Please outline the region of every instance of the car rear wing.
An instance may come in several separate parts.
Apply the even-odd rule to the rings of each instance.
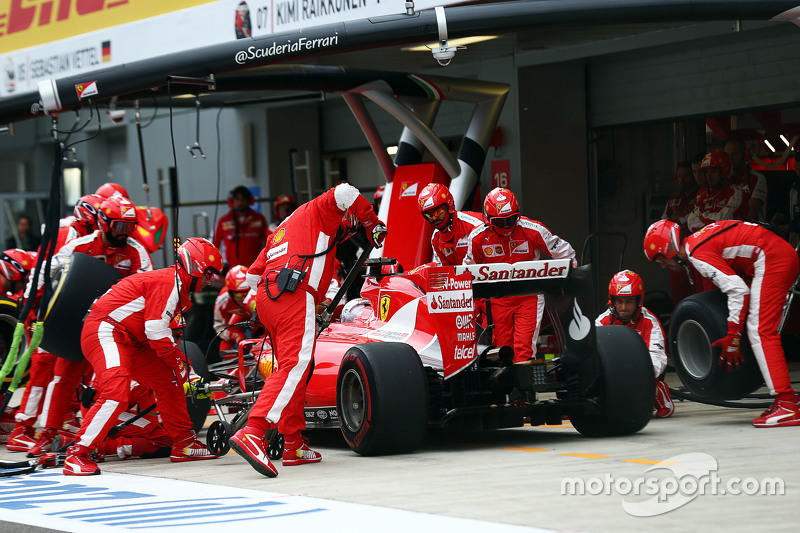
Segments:
[[[591,266],[572,267],[572,259],[548,259],[550,260],[525,261],[512,264],[504,263],[465,265],[455,266],[456,275],[468,272],[472,275],[472,286],[474,298],[494,298],[508,296],[518,296],[538,294],[569,295],[577,295],[589,290],[591,281]]]

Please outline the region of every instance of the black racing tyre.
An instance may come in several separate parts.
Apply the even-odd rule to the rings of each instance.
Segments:
[[[207,430],[206,439],[207,448],[214,454],[220,456],[227,454],[230,449],[230,444],[229,439],[233,434],[230,424],[224,421],[218,420],[212,422]]]
[[[56,287],[48,305],[44,321],[44,330],[40,347],[59,357],[76,362],[83,360],[80,342],[83,321],[94,300],[106,292],[121,276],[120,272],[105,262],[82,253],[74,253],[65,265],[54,277]]]
[[[655,376],[649,352],[644,342],[634,329],[623,326],[604,326],[596,328],[597,349],[600,365],[600,376],[589,392],[596,400],[601,412],[579,412],[571,413],[570,420],[573,426],[582,434],[588,437],[622,436],[636,433],[645,427],[651,418],[655,401]]]
[[[426,375],[419,356],[411,346],[403,343],[378,343],[360,344],[349,349],[343,358],[337,381],[337,408],[341,431],[350,448],[360,455],[378,455],[409,452],[420,446],[424,440],[427,429],[429,396]]]
[[[187,409],[192,423],[193,429],[197,434],[203,427],[210,410],[211,402],[211,398],[196,398],[186,397]],[[196,343],[188,341],[184,342],[182,341],[178,343],[181,349],[186,351],[186,355],[194,372],[208,382],[210,376],[203,351]]]
[[[0,368],[6,360],[13,340],[14,331],[16,327],[19,309],[16,301],[4,297],[0,297]],[[14,374],[14,368],[0,385],[0,393],[5,393],[13,378]],[[18,357],[22,355],[26,347],[26,342],[23,337],[19,350]],[[26,375],[21,384],[27,380],[27,372]]]
[[[738,370],[730,372],[725,368],[718,365],[720,349],[711,347],[711,343],[725,336],[727,332],[727,296],[719,290],[714,290],[692,295],[681,301],[672,314],[669,334],[670,350],[679,378],[686,388],[698,398],[712,400],[735,400],[751,393],[763,385],[763,378],[753,354],[745,332],[741,344],[741,351],[745,359],[744,365]]]

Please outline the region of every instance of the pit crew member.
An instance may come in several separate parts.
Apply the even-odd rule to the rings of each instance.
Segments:
[[[288,194],[282,194],[277,197],[273,203],[273,209],[274,221],[269,224],[269,233],[274,232],[279,224],[285,220],[297,207],[297,203],[294,197]]]
[[[214,310],[214,320],[213,327],[221,340],[219,350],[225,350],[236,349],[240,341],[245,339],[246,322],[252,317],[252,313],[246,301],[250,287],[247,282],[247,267],[238,265],[231,268],[225,276],[225,284],[215,301]],[[242,324],[237,326],[233,324]]]
[[[708,226],[690,236],[681,245],[677,224],[662,220],[651,225],[644,238],[644,251],[649,260],[659,262],[663,268],[681,269],[688,260],[704,277],[709,279],[727,295],[728,311],[726,336],[714,342],[712,346],[721,348],[721,354],[718,363],[735,372],[745,362],[740,350],[741,337],[746,323],[751,347],[766,384],[775,400],[770,408],[752,421],[754,426],[762,428],[800,425],[800,396],[792,389],[778,328],[786,295],[797,277],[800,264],[797,253],[782,237],[755,223],[736,221],[721,221]]]
[[[152,271],[152,263],[146,250],[141,244],[130,236],[136,227],[137,217],[135,207],[130,200],[118,195],[106,198],[100,205],[97,215],[97,223],[98,229],[91,234],[68,241],[52,259],[53,270],[63,263],[76,252],[84,253],[108,263],[118,270],[123,278],[138,272]],[[91,378],[91,366],[85,361],[72,361],[62,358],[55,358],[52,378],[49,383],[42,406],[41,424],[44,428],[35,446],[28,451],[29,457],[38,456],[49,447],[74,405],[75,389],[83,377],[86,382]],[[143,264],[142,257],[146,258]]]
[[[214,233],[213,242],[224,254],[224,261],[227,268],[237,265],[248,265],[254,261],[260,250],[264,247],[268,233],[268,225],[264,216],[250,207],[255,204],[255,199],[251,191],[246,186],[238,186],[228,193],[228,204],[231,210],[218,220]]]
[[[767,182],[764,175],[750,168],[748,155],[745,142],[738,138],[731,138],[724,144],[724,151],[730,156],[731,164],[730,184],[740,187],[742,191],[742,203],[732,218],[740,220],[753,220],[766,221]]]
[[[279,369],[267,378],[258,398],[251,410],[247,424],[230,439],[231,447],[251,464],[256,471],[268,477],[275,477],[279,473],[267,456],[264,446],[264,437],[268,429],[276,426],[285,437],[283,465],[289,466],[320,462],[321,454],[310,449],[304,441],[300,431],[306,427],[303,412],[306,384],[312,362],[317,332],[314,307],[324,299],[335,269],[335,252],[338,243],[353,234],[358,221],[363,225],[372,244],[381,247],[387,228],[376,216],[370,203],[355,187],[343,183],[301,206],[271,235],[268,245],[246,272],[252,288],[255,284],[258,316],[269,333]]]
[[[453,198],[448,188],[442,184],[430,183],[424,187],[418,196],[418,205],[421,213],[427,222],[435,229],[431,239],[431,244],[434,254],[433,258],[437,265],[458,265],[462,264],[467,253],[470,232],[483,225],[483,216],[478,213],[456,210]]]
[[[706,154],[701,163],[701,169],[704,173],[707,181],[707,187],[698,192],[694,208],[687,218],[688,231],[694,232],[711,223],[722,220],[733,219],[736,211],[742,203],[742,193],[740,187],[732,186],[728,183],[731,167],[730,155],[721,150],[715,150]]]
[[[629,270],[624,270],[614,275],[610,280],[608,309],[595,320],[595,326],[622,325],[632,328],[641,336],[648,348],[655,373],[656,381],[655,413],[658,418],[671,417],[675,409],[668,386],[663,380],[663,374],[667,365],[667,357],[664,347],[665,339],[662,327],[658,318],[642,305],[644,293],[643,281],[639,275]]]
[[[98,399],[86,415],[72,447],[68,449],[63,471],[65,475],[93,475],[101,472],[89,455],[104,439],[117,418],[128,407],[131,379],[143,384],[154,391],[159,412],[165,428],[174,442],[170,458],[173,463],[217,458],[196,438],[186,407],[184,385],[188,380],[188,366],[176,344],[170,326],[171,321],[179,312],[182,316],[191,304],[190,293],[204,289],[222,269],[221,253],[211,242],[200,238],[189,238],[179,247],[177,264],[167,268],[135,274],[120,281],[94,303],[84,323],[81,338],[82,351],[92,366],[96,376]],[[151,350],[142,350],[143,345],[148,345]]]
[[[495,263],[515,263],[521,261],[538,260],[543,252],[555,259],[572,259],[572,266],[577,266],[574,249],[569,243],[553,234],[542,223],[520,216],[516,197],[509,189],[495,188],[487,194],[484,203],[484,215],[487,222],[470,233],[467,254],[463,263],[470,264]],[[495,326],[493,330],[493,343],[498,346],[512,346],[514,351],[513,362],[522,363],[535,357],[537,340],[544,308],[544,295],[495,298],[490,299],[492,320]]]

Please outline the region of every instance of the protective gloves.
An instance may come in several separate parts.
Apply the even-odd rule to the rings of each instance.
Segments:
[[[204,390],[205,381],[200,377],[196,377],[187,382],[183,383],[184,394],[189,397],[195,390]],[[209,392],[199,392],[195,395],[197,399],[204,399],[209,398],[213,395]]]
[[[744,363],[744,357],[740,351],[741,337],[741,332],[737,324],[728,322],[728,331],[726,336],[712,343],[712,347],[718,347],[722,349],[718,361],[718,366],[726,366],[728,371],[739,370]]]
[[[383,222],[378,220],[376,224],[370,228],[365,228],[367,231],[367,235],[369,239],[371,244],[376,248],[381,248],[385,239],[386,235],[388,234],[388,230]]]

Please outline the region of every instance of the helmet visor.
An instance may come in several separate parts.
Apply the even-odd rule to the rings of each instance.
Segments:
[[[7,278],[13,281],[17,281],[23,279],[27,272],[27,270],[16,260],[4,253],[0,256],[0,260],[5,263],[0,270]]]
[[[110,229],[120,235],[128,236],[133,233],[133,232],[136,227],[137,223],[133,221],[114,220],[109,225]]]
[[[446,206],[442,205],[438,207],[431,209],[427,211],[423,212],[423,216],[428,220],[432,222],[441,220],[445,217],[447,210]]]
[[[517,223],[519,219],[519,214],[515,214],[510,216],[504,217],[491,217],[489,220],[490,224],[496,228],[505,229],[513,228]]]

